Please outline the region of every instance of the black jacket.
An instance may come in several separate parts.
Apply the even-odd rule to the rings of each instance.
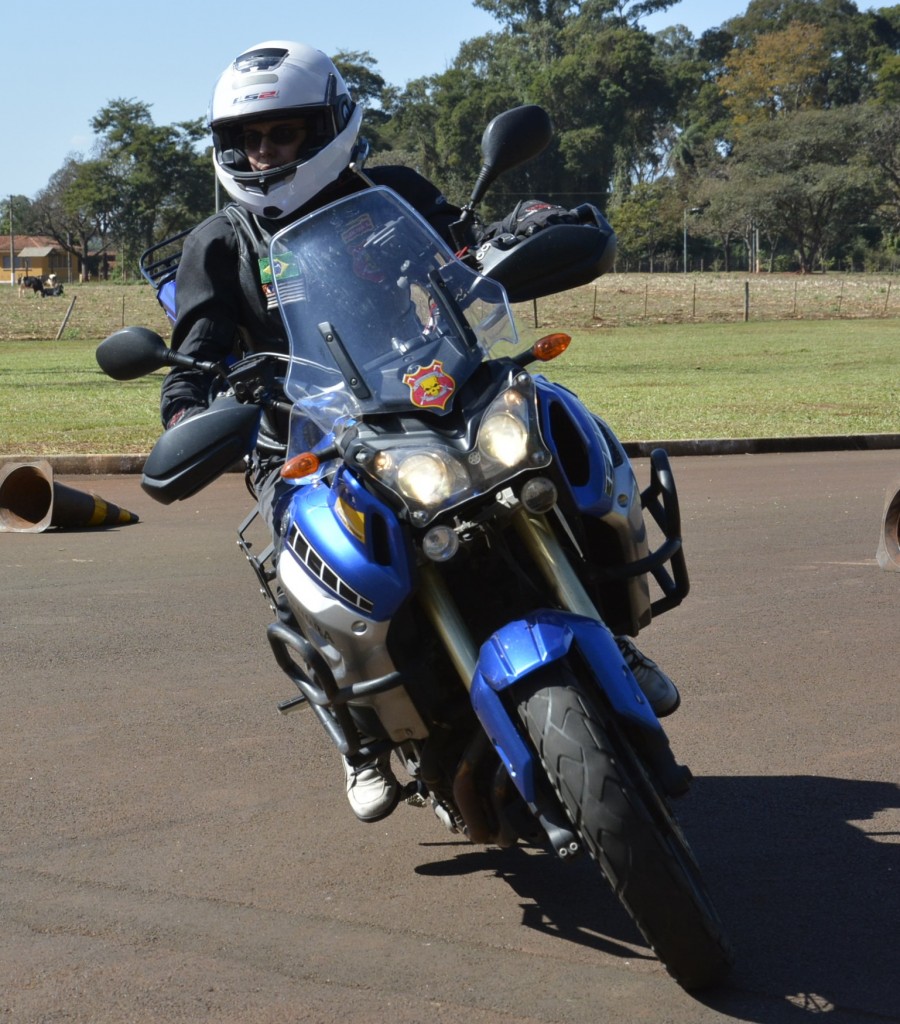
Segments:
[[[173,329],[172,348],[206,361],[224,363],[230,356],[255,351],[287,352],[287,341],[277,308],[268,300],[260,280],[259,260],[265,257],[271,236],[293,220],[365,187],[360,177],[349,172],[291,217],[274,222],[248,215],[233,203],[198,225],[186,239],[176,278],[177,319]],[[431,183],[410,168],[387,166],[367,170],[367,174],[376,184],[390,187],[425,217],[450,245],[449,226],[460,214]],[[161,400],[162,422],[167,425],[178,412],[207,406],[212,376],[186,368],[173,368],[163,381]]]

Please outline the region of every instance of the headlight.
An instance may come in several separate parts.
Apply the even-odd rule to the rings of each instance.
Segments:
[[[379,448],[365,446],[355,453],[355,459],[380,485],[392,491],[405,505],[414,524],[422,528],[444,511],[459,505],[474,497],[498,490],[520,472],[546,466],[553,458],[541,439],[537,418],[534,383],[527,374],[523,374],[491,402],[484,413],[473,448],[455,447],[432,434],[429,443],[396,443],[398,438],[383,434],[378,437]],[[444,551],[439,543],[436,550]]]
[[[506,468],[517,467],[526,460],[535,444],[540,444],[531,424],[533,399],[515,387],[511,387],[494,400],[484,416],[478,436],[478,449],[482,455]]]
[[[523,461],[528,451],[529,434],[526,424],[509,411],[489,414],[483,422],[478,440],[479,447],[485,455],[509,468],[517,465]]]
[[[418,452],[408,456],[400,462],[397,472],[397,483],[404,496],[426,507],[438,505],[445,501],[452,492],[452,478],[451,467],[437,454]]]
[[[383,450],[375,453],[368,465],[369,472],[381,483],[395,492],[405,503],[416,523],[421,525],[430,520],[442,508],[460,499],[470,487],[469,476],[461,459],[448,448],[436,447],[432,449],[396,447],[391,451]]]

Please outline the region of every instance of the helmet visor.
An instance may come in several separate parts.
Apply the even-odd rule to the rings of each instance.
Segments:
[[[234,173],[251,172],[248,156],[251,152],[258,152],[265,140],[272,147],[295,146],[292,156],[283,166],[296,166],[310,159],[336,138],[338,131],[332,107],[320,106],[274,111],[269,115],[262,113],[213,125],[214,144],[220,164]]]

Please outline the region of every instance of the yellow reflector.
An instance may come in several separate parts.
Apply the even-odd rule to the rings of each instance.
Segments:
[[[318,470],[320,463],[318,457],[311,452],[306,452],[291,458],[284,465],[281,470],[280,476],[285,479],[299,479],[312,474]]]
[[[339,497],[335,505],[335,508],[340,518],[351,533],[361,542],[365,543],[365,515],[361,512],[351,506],[343,497]]]
[[[537,341],[532,348],[532,353],[537,360],[544,361],[550,361],[565,351],[571,342],[571,337],[563,333],[554,333],[545,336]]]

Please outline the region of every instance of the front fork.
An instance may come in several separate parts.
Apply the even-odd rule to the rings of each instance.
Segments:
[[[573,613],[600,621],[598,612],[572,566],[565,552],[544,516],[534,516],[521,507],[514,514],[512,523],[561,607]],[[433,626],[443,641],[467,691],[471,691],[473,677],[478,661],[478,651],[457,607],[442,578],[433,564],[429,563],[421,568],[422,584],[420,591],[420,599]]]
[[[423,566],[420,598],[431,623],[443,641],[468,693],[479,721],[517,790],[541,824],[559,856],[569,856],[579,851],[579,842],[554,795],[542,784],[533,750],[524,739],[502,695],[537,668],[564,658],[577,651],[618,721],[627,724],[645,762],[668,795],[678,796],[687,790],[691,773],[676,763],[662,727],[625,662],[613,635],[601,619],[545,516],[534,516],[521,507],[514,513],[513,525],[561,609],[539,609],[498,629],[478,650],[457,606],[434,565]]]
[[[496,691],[485,684],[483,675],[479,671],[479,654],[475,643],[442,577],[432,563],[422,566],[419,598],[433,627],[441,638],[463,683],[473,700],[473,706],[486,733],[514,784],[543,828],[559,857],[570,857],[580,852],[580,844],[557,800],[536,780],[533,753],[523,739]],[[523,507],[514,514],[514,527],[562,606],[572,612],[599,620],[597,612],[545,518],[530,515]],[[483,818],[471,823],[467,818],[470,834],[480,834],[484,842],[494,838],[485,834]]]
[[[529,553],[562,607],[573,613],[600,620],[596,608],[580,581],[567,556],[544,516],[533,516],[521,507],[514,513],[513,524]],[[422,583],[419,593],[420,600],[434,628],[443,641],[467,691],[471,691],[472,680],[478,659],[477,647],[448,589],[433,563],[428,563],[421,568]]]

